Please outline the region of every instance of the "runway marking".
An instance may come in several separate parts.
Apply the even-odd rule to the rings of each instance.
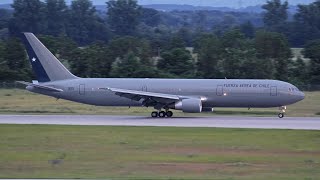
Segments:
[[[276,117],[267,117],[223,116],[201,117],[187,117],[165,118],[152,118],[140,116],[118,116],[96,115],[0,115],[0,124],[32,124],[55,125],[78,125],[97,126],[101,125],[106,126],[145,126],[168,127],[202,127],[225,128],[244,128],[267,129],[286,129],[309,130],[320,130],[320,118],[316,117],[313,118],[309,117],[287,117],[283,119],[280,119]]]

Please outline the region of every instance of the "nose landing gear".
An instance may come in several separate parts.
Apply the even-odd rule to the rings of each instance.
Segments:
[[[278,115],[279,118],[283,118],[284,116],[284,114],[286,110],[286,106],[281,106],[283,107],[279,107],[280,113]]]
[[[151,117],[156,118],[158,117],[163,118],[168,117],[169,118],[173,116],[173,112],[171,111],[165,110],[167,111],[155,111],[151,113]]]
[[[278,116],[279,118],[283,118],[284,117],[284,113],[279,113]]]

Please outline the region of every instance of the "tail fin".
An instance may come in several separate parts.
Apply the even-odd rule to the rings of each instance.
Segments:
[[[41,82],[45,82],[61,80],[70,79],[74,79],[78,78],[68,71],[58,59],[45,47],[33,33],[23,33],[23,41],[26,47],[26,48],[32,68],[36,75],[38,81]]]

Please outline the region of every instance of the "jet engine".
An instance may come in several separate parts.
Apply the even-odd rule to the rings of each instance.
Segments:
[[[180,101],[176,103],[175,102],[174,109],[178,110],[182,110],[183,112],[190,113],[201,113],[202,111],[202,104],[201,99],[184,99]]]

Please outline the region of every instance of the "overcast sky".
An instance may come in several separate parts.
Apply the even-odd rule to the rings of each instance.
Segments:
[[[223,6],[228,7],[232,7],[236,8],[250,6],[261,4],[265,4],[266,0],[138,0],[139,4],[143,5],[150,4],[187,4],[197,6],[210,6],[221,7]],[[291,5],[302,4],[308,4],[315,1],[316,0],[288,0],[288,1]],[[106,0],[92,0],[94,4],[98,5],[105,4]],[[12,3],[13,0],[0,0],[0,4],[5,4]],[[71,0],[66,0],[67,3],[70,3]]]

